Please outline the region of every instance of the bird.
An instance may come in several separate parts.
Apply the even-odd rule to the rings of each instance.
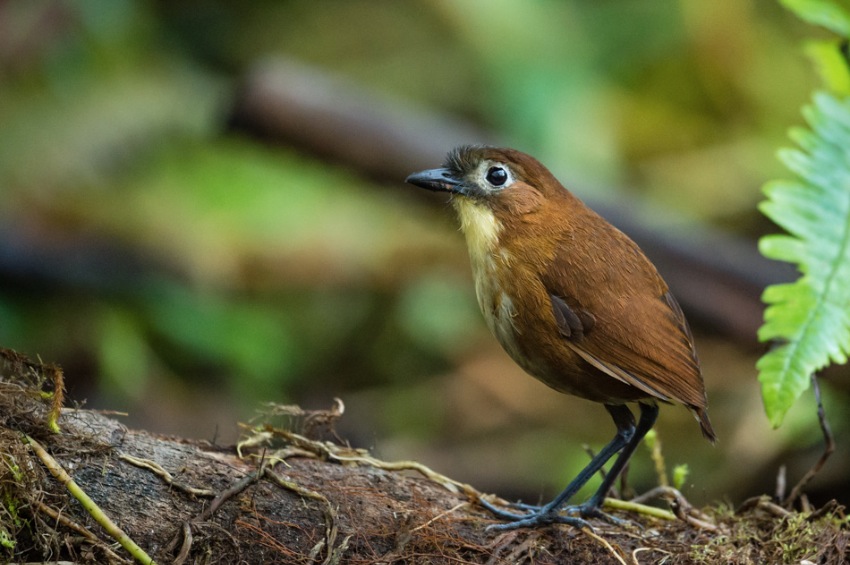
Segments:
[[[661,403],[681,403],[693,413],[704,437],[713,443],[717,440],[707,412],[707,397],[692,333],[680,306],[650,260],[631,239],[583,203],[534,157],[515,149],[466,144],[450,151],[441,167],[414,173],[405,182],[432,191],[449,193],[468,247],[477,301],[488,328],[510,357],[526,372],[557,391],[603,404],[616,425],[616,435],[552,501],[541,506],[513,503],[508,511],[480,498],[479,502],[502,522],[489,527],[499,530],[562,523],[581,528],[590,526],[589,519],[599,518],[616,523],[622,522],[600,510],[606,495],[645,435],[655,425]],[[594,495],[581,504],[566,504],[613,457],[617,456]],[[638,420],[628,405],[635,403],[638,408]]]

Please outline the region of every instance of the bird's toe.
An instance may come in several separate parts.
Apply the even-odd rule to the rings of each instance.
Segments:
[[[488,531],[503,531],[512,530],[520,528],[534,528],[552,524],[567,524],[579,529],[586,528],[593,529],[589,522],[581,518],[573,516],[565,515],[555,512],[550,511],[548,512],[540,512],[527,514],[523,516],[513,515],[509,518],[499,517],[510,520],[505,523],[489,525],[486,529]]]
[[[601,510],[597,505],[587,504],[564,507],[563,511],[570,515],[578,516],[585,520],[594,519],[598,519],[613,525],[624,527],[636,526],[634,523],[628,520],[616,517]]]

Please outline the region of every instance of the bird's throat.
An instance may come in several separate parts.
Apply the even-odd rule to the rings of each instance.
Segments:
[[[521,351],[517,342],[514,321],[516,314],[514,298],[505,282],[506,277],[511,278],[510,266],[512,259],[508,251],[500,247],[499,237],[503,227],[490,208],[484,204],[462,197],[455,197],[453,202],[458,214],[467,241],[478,303],[488,327],[506,351],[526,370],[532,371],[526,357]]]
[[[452,201],[461,223],[461,228],[465,235],[472,260],[481,259],[492,253],[497,245],[502,226],[489,207],[481,203],[462,196],[456,196]]]

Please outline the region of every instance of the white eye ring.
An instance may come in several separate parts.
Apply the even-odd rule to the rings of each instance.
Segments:
[[[489,163],[483,175],[485,181],[492,187],[498,189],[504,188],[512,183],[513,179],[510,170],[506,166],[499,163]]]

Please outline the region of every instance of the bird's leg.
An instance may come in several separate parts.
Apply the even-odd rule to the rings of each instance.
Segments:
[[[636,427],[634,428],[632,437],[623,448],[599,488],[585,503],[569,509],[576,512],[583,517],[601,517],[610,520],[600,509],[605,498],[614,482],[620,474],[641,441],[655,423],[659,412],[659,407],[655,404],[646,404],[640,403],[640,417]]]
[[[590,462],[556,498],[542,507],[524,507],[533,511],[527,514],[517,514],[503,510],[483,500],[479,502],[498,517],[511,523],[490,526],[490,529],[509,529],[553,523],[567,523],[581,528],[588,524],[581,518],[563,515],[559,512],[562,505],[587,483],[589,479],[603,467],[607,461],[619,451],[631,445],[637,437],[634,416],[625,405],[605,405],[617,427],[616,435]],[[598,505],[629,458],[621,455],[597,492],[590,500],[594,501],[601,491],[603,497],[591,508],[576,507],[580,515],[584,516],[586,511],[590,516],[599,514]],[[641,404],[641,425],[648,419]],[[654,421],[654,417],[640,437],[644,436]],[[634,445],[628,452],[629,457],[634,450]]]

